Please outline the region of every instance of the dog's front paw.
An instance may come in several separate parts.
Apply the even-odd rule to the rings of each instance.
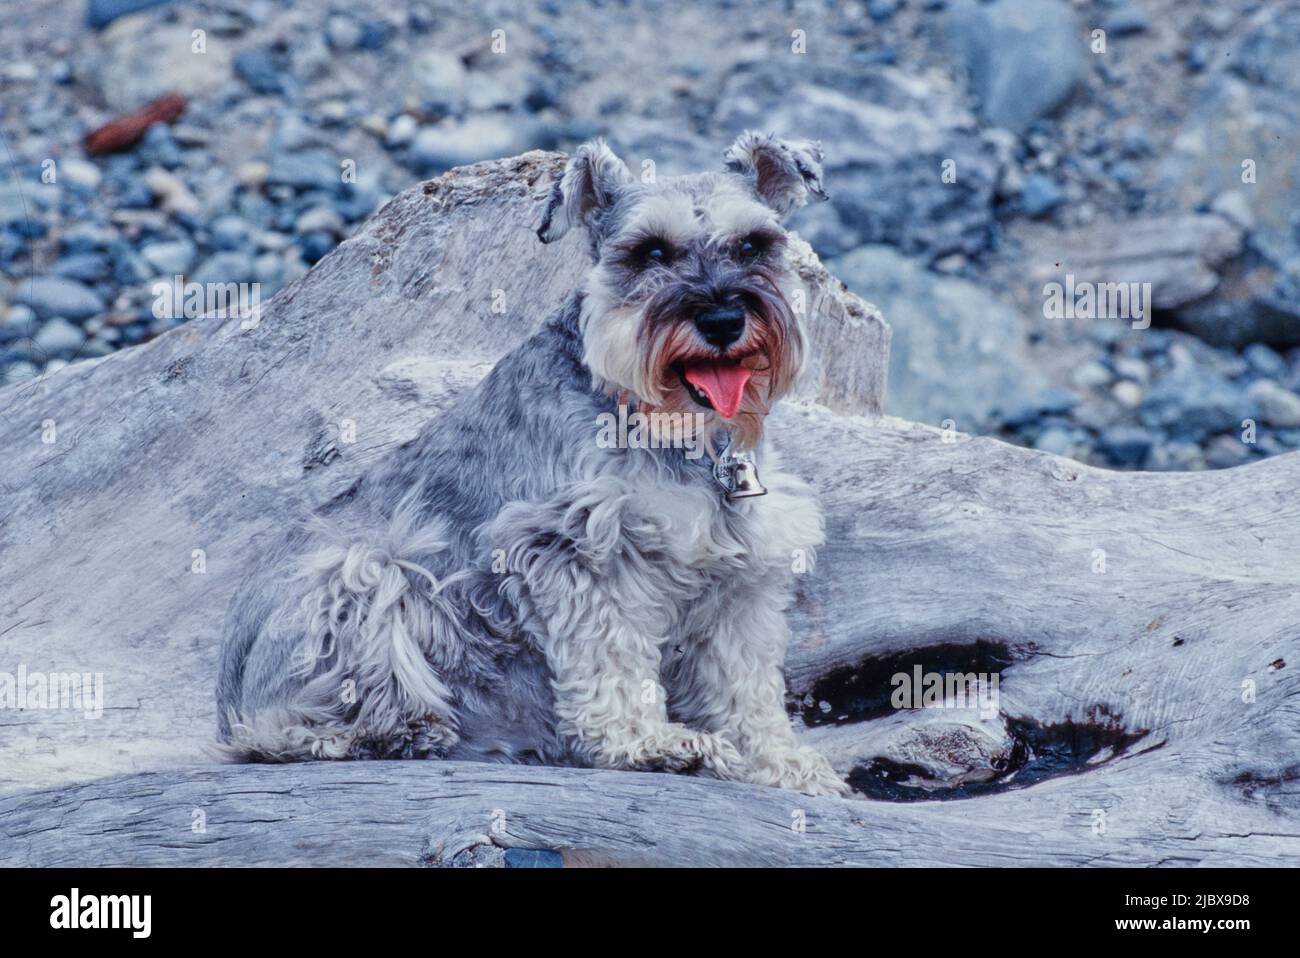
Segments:
[[[815,796],[846,796],[852,791],[850,787],[819,752],[807,746],[788,748],[782,748],[761,754],[752,759],[749,782],[800,791]]]
[[[618,767],[640,770],[660,770],[674,772],[704,772],[720,778],[734,779],[742,776],[745,763],[738,750],[726,739],[718,735],[673,723],[627,742],[623,748],[615,750],[606,756]]]

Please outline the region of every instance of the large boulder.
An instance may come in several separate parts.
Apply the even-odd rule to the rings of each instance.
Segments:
[[[1056,231],[1035,237],[1036,241],[1025,249],[1025,261],[1036,285],[1054,282],[1063,283],[1072,275],[1075,283],[1110,284],[1150,283],[1150,306],[1159,311],[1172,311],[1196,302],[1215,292],[1242,252],[1243,230],[1228,218],[1212,213],[1193,213],[1139,218],[1122,222],[1103,221],[1070,231]]]
[[[1047,384],[1026,353],[1024,329],[1015,308],[978,285],[964,279],[937,274],[886,246],[867,246],[832,261],[829,267],[855,292],[879,305],[889,318],[892,332],[886,409],[893,415],[938,426],[951,419],[958,429],[975,432],[990,424],[996,411],[1031,405]]]
[[[989,249],[997,238],[993,202],[1004,160],[1000,141],[982,132],[974,116],[962,106],[958,90],[940,77],[915,77],[890,67],[859,68],[851,73],[831,69],[805,70],[796,83],[782,68],[764,62],[743,67],[732,75],[721,93],[713,123],[729,136],[751,127],[822,140],[825,154],[826,181],[834,199],[833,209],[811,207],[794,220],[795,226],[811,222],[810,239],[823,255],[833,255],[863,243],[889,243],[908,253],[936,257],[955,252],[974,256]]]
[[[992,124],[1022,135],[1036,120],[1048,116],[1068,99],[1083,77],[1087,37],[1067,4],[1058,0],[956,0],[945,15],[949,42],[960,63],[966,68],[983,116]]]
[[[1295,149],[1294,132],[1300,125],[1300,48],[1294,40],[1300,31],[1300,8],[1275,9],[1269,4],[1250,19],[1237,42],[1224,51],[1191,108],[1167,158],[1159,165],[1157,187],[1185,209],[1226,204],[1241,207],[1250,228],[1247,256],[1225,275],[1223,287],[1216,295],[1180,313],[1179,320],[1191,331],[1213,343],[1238,347],[1253,341],[1280,347],[1300,345],[1300,220],[1300,156]]]

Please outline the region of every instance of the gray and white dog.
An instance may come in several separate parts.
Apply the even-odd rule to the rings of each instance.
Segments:
[[[725,169],[645,184],[601,142],[587,143],[572,156],[552,193],[539,237],[549,243],[575,227],[586,229],[595,265],[558,314],[419,436],[265,554],[232,603],[217,688],[220,735],[230,756],[255,761],[422,757],[699,773],[820,794],[844,794],[848,789],[821,754],[798,744],[785,708],[784,660],[794,563],[823,540],[822,516],[807,484],[778,469],[762,437],[770,405],[789,391],[803,365],[807,337],[792,301],[782,218],[822,191],[820,146],[747,131],[727,150]],[[677,439],[702,442],[708,458],[664,443],[599,443],[596,426],[622,406],[688,430]],[[728,471],[760,459],[769,493],[761,498],[728,496]]]

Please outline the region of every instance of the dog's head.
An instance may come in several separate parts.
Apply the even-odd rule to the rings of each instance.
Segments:
[[[824,200],[820,145],[747,131],[725,152],[725,170],[647,182],[637,179],[601,140],[585,144],[574,153],[553,190],[539,236],[545,242],[555,241],[577,225],[587,230],[595,263],[585,283],[581,322],[585,361],[598,387],[634,399],[641,410],[703,414],[706,437],[725,428],[740,449],[756,445],[770,404],[790,390],[802,366],[806,343],[800,316],[792,308],[782,219],[814,196]]]

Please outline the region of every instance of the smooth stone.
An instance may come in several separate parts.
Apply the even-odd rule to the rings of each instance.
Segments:
[[[94,163],[74,157],[68,157],[60,161],[57,170],[61,179],[89,190],[94,190],[99,186],[102,179],[102,172]]]
[[[363,27],[354,18],[340,14],[335,14],[328,17],[325,26],[325,35],[329,44],[333,49],[347,51],[355,49],[361,45],[363,37]]]
[[[88,283],[98,282],[107,278],[111,272],[109,260],[105,254],[98,252],[87,252],[63,256],[51,269],[51,274]]]
[[[343,229],[343,222],[339,214],[329,207],[323,206],[317,206],[306,210],[298,216],[294,226],[296,233],[303,234],[320,231],[339,234]]]
[[[247,221],[240,217],[228,214],[217,218],[211,225],[210,233],[212,244],[219,250],[234,250],[248,243],[251,228]]]
[[[33,338],[35,347],[42,352],[53,355],[72,352],[78,350],[86,340],[82,329],[64,319],[56,317],[44,323]]]
[[[1258,417],[1258,407],[1245,391],[1212,369],[1187,363],[1173,369],[1151,387],[1142,400],[1139,416],[1145,426],[1162,430],[1174,438],[1199,441],[1212,434],[1239,430],[1242,420]]]
[[[252,282],[256,279],[253,258],[242,252],[226,251],[214,254],[198,266],[190,277],[190,281],[203,285],[210,283],[235,283]]]
[[[187,274],[193,265],[197,252],[194,244],[186,240],[179,240],[149,244],[141,248],[140,256],[161,275],[170,276]]]
[[[1259,418],[1274,427],[1288,429],[1300,427],[1300,396],[1269,380],[1258,380],[1248,388],[1248,395],[1259,406]]]
[[[1143,463],[1154,444],[1155,437],[1148,430],[1138,427],[1121,425],[1106,429],[1099,436],[1096,445],[1097,450],[1110,460],[1120,465],[1136,467]]]
[[[1265,344],[1259,343],[1253,343],[1245,347],[1242,354],[1253,370],[1264,376],[1271,378],[1278,378],[1286,374],[1288,367],[1285,359],[1275,350]]]
[[[1066,200],[1064,192],[1051,177],[1035,173],[1025,177],[1023,187],[1020,194],[1021,209],[1031,218],[1041,218],[1061,206]]]
[[[991,3],[957,0],[945,15],[950,43],[959,60],[969,71],[973,89],[980,101],[980,109],[990,123],[1023,134],[1036,120],[1048,116],[1068,98],[1085,75],[1085,35],[1069,5],[1055,0],[995,0]]]
[[[19,284],[18,297],[29,305],[37,317],[41,319],[60,317],[74,321],[84,319],[104,311],[105,303],[100,295],[82,283],[72,279],[56,276],[41,276]]]
[[[1070,432],[1066,429],[1059,427],[1052,427],[1042,431],[1034,442],[1034,448],[1039,450],[1057,455],[1067,455],[1073,447],[1073,440]]]

